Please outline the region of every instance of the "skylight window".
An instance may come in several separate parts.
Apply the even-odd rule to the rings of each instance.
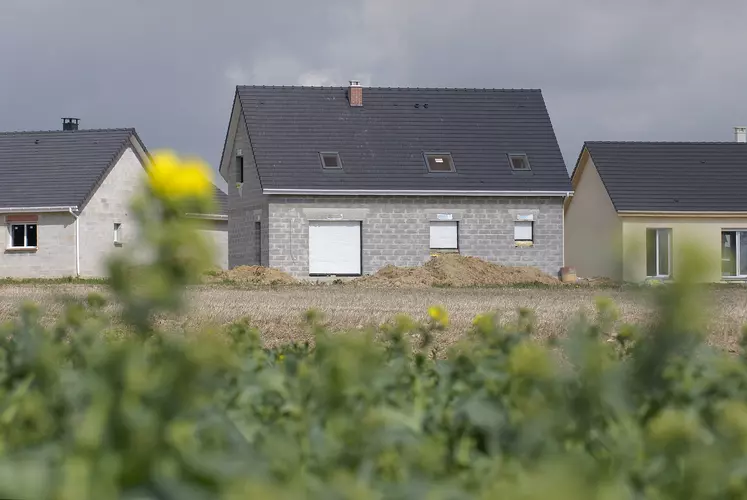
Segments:
[[[531,171],[531,169],[528,158],[526,154],[509,154],[509,159],[512,170],[517,171]]]
[[[428,170],[430,172],[438,173],[439,172],[454,172],[455,170],[453,160],[450,153],[426,153],[424,154]]]
[[[321,164],[324,169],[342,169],[342,163],[338,152],[321,152],[320,155]]]

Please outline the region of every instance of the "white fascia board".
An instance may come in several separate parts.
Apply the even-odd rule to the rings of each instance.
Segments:
[[[314,195],[337,196],[471,196],[478,197],[493,196],[516,197],[567,197],[573,195],[573,191],[489,191],[467,190],[339,190],[317,189],[276,189],[268,188],[263,190],[263,195]]]
[[[0,213],[45,213],[64,212],[77,211],[79,207],[75,206],[47,206],[43,207],[0,207]]]

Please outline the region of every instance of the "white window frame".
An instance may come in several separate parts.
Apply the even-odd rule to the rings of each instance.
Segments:
[[[122,240],[122,223],[118,222],[114,222],[113,237],[113,241],[115,245],[122,245],[123,241]]]
[[[735,275],[726,275],[721,273],[722,278],[729,279],[742,279],[747,278],[747,274],[741,274],[741,233],[747,232],[747,229],[730,228],[726,229],[721,228],[721,234],[735,232],[735,239],[734,243],[735,247]]]
[[[459,253],[459,221],[429,221],[429,247],[431,252],[437,252],[442,251]],[[456,241],[454,247],[433,247],[431,244],[431,234],[434,226],[447,226],[451,227],[452,225],[455,229],[456,235]]]
[[[534,243],[534,220],[515,220],[514,223],[514,241],[518,243]],[[530,230],[530,239],[522,238],[517,238],[517,229],[520,227],[526,227],[527,224]]]
[[[34,249],[38,249],[39,237],[39,227],[38,222],[8,222],[7,225],[8,243],[7,248],[13,250]],[[13,237],[12,226],[20,225],[24,226],[24,246],[13,246]],[[32,225],[36,226],[37,245],[33,246],[28,246],[28,231],[27,226]]]
[[[672,246],[672,228],[657,228],[647,227],[646,231],[651,230],[655,231],[656,253],[655,251],[656,267],[657,274],[653,276],[648,275],[648,262],[645,263],[647,278],[670,278],[672,274],[673,262],[672,255],[673,257]],[[659,269],[660,261],[660,248],[659,241],[660,243],[659,232],[662,231],[667,231],[668,248],[669,254],[667,264],[668,262],[668,269],[666,274],[662,274]],[[646,250],[646,259],[648,259],[648,250]]]

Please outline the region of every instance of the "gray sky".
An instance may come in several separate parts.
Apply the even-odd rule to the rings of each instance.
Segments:
[[[747,125],[747,3],[742,0],[625,0],[291,0],[260,2],[253,0],[129,0],[125,3],[102,0],[3,0],[0,9],[0,130],[58,129],[63,116],[80,116],[82,128],[135,126],[150,150],[166,147],[198,154],[216,166],[222,150],[235,84],[285,84],[342,85],[357,77],[366,85],[531,88],[542,88],[568,168],[572,168],[584,140],[733,140],[733,125]]]

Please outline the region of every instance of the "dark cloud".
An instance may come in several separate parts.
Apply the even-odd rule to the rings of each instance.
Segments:
[[[382,0],[255,1],[135,0],[114,3],[97,0],[4,0],[0,20],[0,130],[58,128],[60,116],[80,116],[85,127],[136,126],[149,148],[170,147],[219,161],[235,84],[293,84],[338,85],[356,77],[366,84],[392,86],[542,87],[567,164],[572,167],[584,139],[668,140],[732,140],[731,126],[747,123],[747,30],[747,3],[737,0],[708,2],[661,0],[600,1]]]

